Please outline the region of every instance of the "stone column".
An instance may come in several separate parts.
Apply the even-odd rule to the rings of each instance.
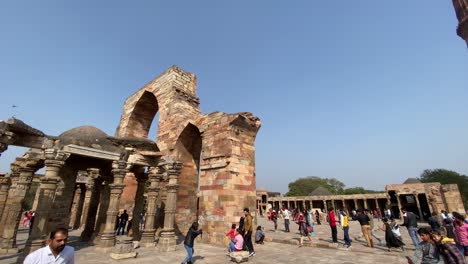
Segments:
[[[92,195],[95,190],[94,189],[95,179],[92,179],[88,177],[88,180],[86,184],[85,185],[85,194],[83,204],[82,215],[81,213],[80,227],[84,226],[85,225],[88,214],[91,198]]]
[[[133,212],[132,227],[132,235],[134,240],[140,240],[140,235],[143,230],[140,230],[140,216],[144,209],[144,199],[145,185],[148,179],[148,175],[146,173],[142,172],[137,176],[137,190],[135,195],[135,199]]]
[[[16,163],[11,163],[11,167],[10,165],[11,171],[10,177],[11,184],[8,191],[7,196],[3,210],[3,213],[7,214],[6,213],[11,211],[11,208],[14,202],[15,192],[16,187],[19,177],[19,167]],[[3,234],[3,230],[6,225],[5,220],[6,222],[6,216],[2,214],[2,216],[0,219],[0,246],[1,244],[1,234]]]
[[[324,211],[327,212],[328,210],[326,200],[323,200]]]
[[[13,252],[17,252],[16,240],[16,236],[18,229],[23,209],[22,206],[26,195],[29,190],[32,180],[34,172],[38,169],[34,167],[27,166],[32,164],[27,164],[23,167],[22,165],[19,169],[19,178],[13,193],[7,195],[12,198],[12,203],[5,206],[4,211],[2,215],[2,224],[3,226],[1,252],[8,253]],[[18,158],[15,160],[28,163],[29,162],[22,158]]]
[[[110,184],[106,181],[105,181],[101,184],[100,189],[100,199],[96,222],[95,229],[96,234],[95,241],[100,241],[102,234],[105,229],[105,227],[107,216],[107,212],[109,208],[109,203],[111,195],[111,191]]]
[[[349,210],[348,212],[349,207],[348,209],[345,202],[345,199],[341,199],[342,203],[342,207],[344,208],[342,208],[348,215],[349,213],[348,214]]]
[[[81,185],[76,185],[75,190],[74,196],[71,209],[70,215],[69,228],[72,229],[76,229],[75,227],[80,225],[76,222],[79,222],[80,210],[80,204],[82,207],[82,192],[80,186]]]
[[[378,202],[378,200],[376,197],[375,200],[376,210],[380,210],[378,211],[382,212]]]
[[[354,209],[356,210],[360,209],[358,207],[358,204],[357,199],[353,199],[354,205]]]
[[[2,215],[4,207],[5,207],[8,196],[8,194],[11,184],[11,179],[8,177],[1,177],[0,180],[0,220],[2,217]]]
[[[402,208],[400,198],[400,194],[396,193],[396,195],[398,206],[399,218],[402,219],[402,214],[401,210]]]
[[[35,217],[31,233],[21,254],[22,258],[24,258],[30,253],[43,246],[48,237],[47,235],[55,223],[51,221],[51,217],[54,199],[60,179],[59,174],[60,170],[65,163],[64,160],[64,153],[57,153],[52,149],[46,149],[45,154],[46,159],[45,162],[46,170],[45,174],[41,179],[40,187],[39,188],[37,198],[40,202],[38,202],[35,213]]]
[[[119,205],[120,197],[125,186],[123,182],[125,176],[128,171],[127,167],[127,163],[124,161],[113,161],[113,168],[112,172],[114,177],[114,182],[109,185],[111,193],[110,194],[109,206],[107,212],[106,222],[105,227],[100,239],[99,246],[104,247],[113,247],[115,244],[115,221],[118,214]]]
[[[165,211],[164,226],[161,232],[161,236],[159,240],[158,247],[161,252],[175,251],[176,244],[176,240],[174,230],[174,223],[176,207],[177,199],[177,190],[179,186],[177,182],[178,175],[180,175],[183,163],[179,162],[174,162],[169,164],[168,163],[167,172],[169,177],[169,181],[166,186],[167,190],[167,195]]]
[[[86,185],[86,195],[87,197],[89,193],[89,201],[86,206],[86,197],[85,198],[85,204],[86,214],[83,215],[82,220],[85,226],[80,238],[83,241],[89,241],[92,237],[94,232],[95,226],[96,215],[99,202],[99,188],[98,184],[101,182],[97,179],[100,178],[99,169],[95,168],[91,168],[87,170],[89,177],[88,181]]]
[[[363,199],[365,209],[366,209],[370,210],[367,199]]]
[[[157,201],[160,191],[160,182],[162,178],[163,169],[159,167],[157,168],[151,167],[149,173],[149,179],[150,185],[147,192],[147,209],[145,221],[145,227],[142,233],[141,240],[141,244],[144,246],[155,246],[155,233],[156,231],[155,226],[155,222],[156,224],[155,218],[158,206]]]
[[[412,194],[414,195],[414,198],[416,202],[420,218],[421,222],[423,220],[423,216],[422,211],[420,205],[419,199],[418,198],[418,194],[416,193]]]

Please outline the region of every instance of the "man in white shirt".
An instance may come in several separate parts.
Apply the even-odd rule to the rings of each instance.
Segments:
[[[290,217],[288,209],[287,209],[283,207],[282,210],[282,215],[284,219],[285,231],[286,232],[290,232],[289,227],[290,222],[288,221],[290,221]]]
[[[74,248],[66,245],[68,238],[68,230],[64,228],[59,228],[51,232],[48,242],[48,245],[29,254],[26,258],[23,264],[44,264],[48,263],[67,264],[74,264]]]

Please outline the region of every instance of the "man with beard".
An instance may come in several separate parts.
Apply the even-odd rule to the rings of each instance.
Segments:
[[[29,254],[25,259],[24,264],[43,264],[47,263],[70,264],[74,264],[74,248],[66,245],[68,238],[68,230],[64,228],[59,228],[51,232],[48,242],[48,245]]]

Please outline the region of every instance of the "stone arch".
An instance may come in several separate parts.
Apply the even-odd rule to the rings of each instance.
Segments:
[[[179,185],[177,203],[176,221],[178,229],[181,233],[185,233],[188,229],[192,222],[196,220],[197,214],[197,197],[199,181],[198,177],[200,160],[201,156],[202,142],[201,134],[198,128],[193,123],[188,123],[180,134],[175,145],[173,152],[174,157],[179,161],[183,162],[183,167],[178,181]]]
[[[131,111],[124,112],[122,116],[122,121],[126,121],[125,123],[120,125],[117,131],[117,136],[124,137],[128,137],[147,138],[152,123],[154,118],[159,110],[159,106],[158,101],[155,95],[151,92],[146,90],[142,90],[142,92],[136,94],[128,99],[126,103],[126,108]]]

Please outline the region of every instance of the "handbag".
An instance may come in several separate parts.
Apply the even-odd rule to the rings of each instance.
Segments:
[[[312,233],[314,230],[312,226],[307,226],[307,233]]]

